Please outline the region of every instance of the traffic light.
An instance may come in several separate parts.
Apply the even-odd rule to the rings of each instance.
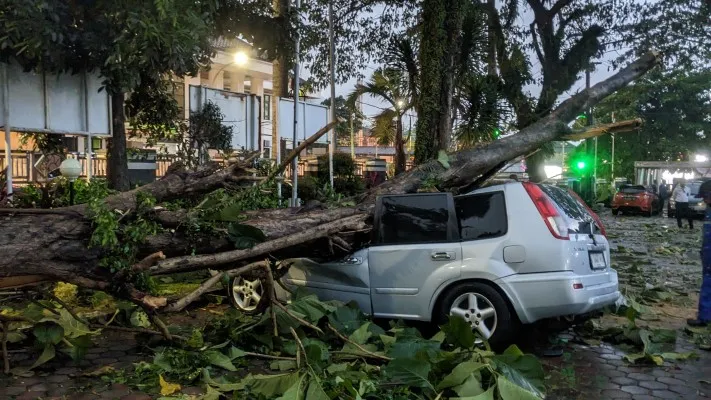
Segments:
[[[577,162],[576,167],[579,171],[584,171],[586,168],[586,162],[581,160]]]
[[[584,176],[588,175],[591,168],[593,164],[593,160],[588,156],[583,154],[576,157],[569,161],[570,168],[575,175],[580,176]]]
[[[499,138],[501,134],[501,130],[498,127],[493,130],[492,135],[493,139],[497,139]]]

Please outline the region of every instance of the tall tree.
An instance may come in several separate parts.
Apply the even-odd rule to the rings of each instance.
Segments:
[[[611,96],[595,107],[594,114],[595,120],[601,123],[611,123],[613,114],[617,121],[638,118],[643,120],[642,126],[635,132],[615,135],[615,176],[634,179],[634,161],[672,161],[693,159],[693,155],[698,152],[708,155],[711,148],[711,68],[697,72],[675,71],[668,73],[657,71],[649,74]],[[611,158],[611,137],[607,136],[598,140],[598,175],[609,178]]]
[[[388,104],[389,108],[385,109],[375,117],[375,128],[379,133],[381,143],[391,142],[388,137],[392,129],[393,121],[395,125],[393,141],[396,149],[395,171],[396,175],[405,171],[406,165],[406,157],[404,149],[404,143],[402,121],[402,116],[412,108],[413,102],[405,74],[401,71],[390,69],[382,69],[374,72],[370,81],[364,84],[359,84],[348,97],[347,104],[353,108],[359,96],[370,95]]]

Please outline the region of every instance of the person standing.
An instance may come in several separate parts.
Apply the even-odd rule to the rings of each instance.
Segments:
[[[701,250],[702,268],[702,281],[699,298],[697,318],[687,320],[688,326],[705,326],[711,323],[711,181],[707,181],[700,186],[699,194],[707,205],[702,233],[702,246]]]
[[[693,229],[693,221],[692,217],[689,212],[689,192],[684,181],[681,181],[676,187],[672,193],[672,197],[675,202],[676,216],[678,227],[683,228],[682,219],[687,218],[689,225],[689,229]]]

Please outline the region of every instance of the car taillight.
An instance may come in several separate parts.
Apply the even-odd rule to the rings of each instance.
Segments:
[[[600,218],[578,195],[578,194],[571,190],[568,192],[581,204],[585,207],[599,228],[602,235],[606,237],[606,230]]]
[[[563,216],[559,213],[557,208],[550,198],[544,193],[538,185],[530,182],[524,182],[523,185],[525,189],[531,198],[551,233],[555,238],[563,240],[569,240],[568,226]]]

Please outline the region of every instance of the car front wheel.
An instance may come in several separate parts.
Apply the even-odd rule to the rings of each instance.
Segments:
[[[476,282],[457,285],[446,293],[440,304],[439,314],[441,323],[445,323],[448,317],[460,317],[470,324],[472,329],[481,339],[486,340],[493,346],[505,345],[511,340],[517,319],[512,315],[507,302],[495,289],[485,284]]]
[[[260,277],[247,275],[249,276],[238,276],[231,280],[228,292],[231,302],[235,308],[246,314],[252,315],[261,313],[267,306],[268,299],[267,298],[266,285]]]

